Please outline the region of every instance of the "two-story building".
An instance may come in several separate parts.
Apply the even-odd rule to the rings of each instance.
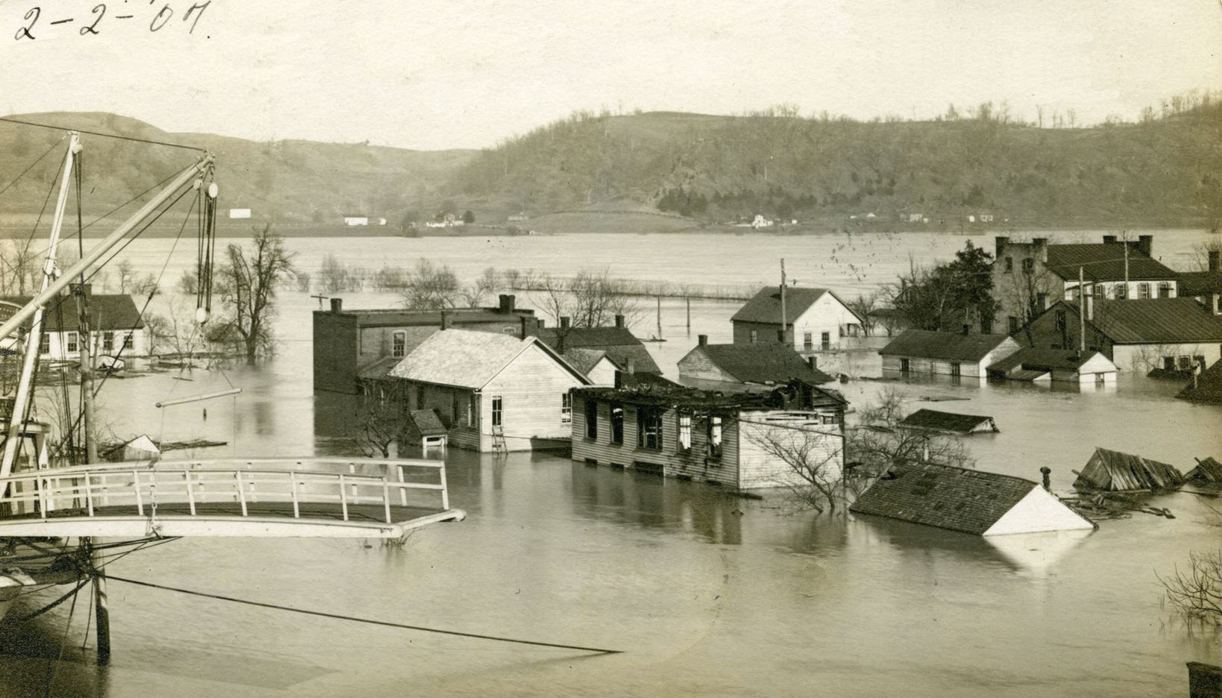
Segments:
[[[792,443],[819,457],[811,459],[829,479],[837,479],[843,466],[845,400],[837,393],[797,381],[762,393],[721,393],[684,387],[655,376],[647,376],[645,381],[624,382],[620,387],[574,389],[573,402],[577,414],[572,425],[572,459],[586,464],[630,468],[665,476],[713,483],[737,490],[793,486],[802,480],[792,464],[776,456],[776,443]]]
[[[435,332],[387,372],[385,380],[396,381],[395,389],[406,396],[405,410],[434,410],[447,430],[447,444],[477,451],[517,451],[568,447],[573,417],[571,389],[591,385],[590,381],[547,345],[531,335],[523,338],[493,332],[449,329]]]
[[[762,289],[732,316],[734,344],[781,343],[790,345],[799,352],[827,351],[839,348],[842,338],[862,336],[862,319],[830,290],[819,288],[785,287],[782,304],[782,288],[769,286]],[[786,331],[782,340],[782,328]]]
[[[120,354],[124,358],[147,357],[151,351],[151,343],[148,329],[132,297],[125,294],[90,294],[87,304],[91,342],[90,351],[95,360]],[[53,301],[49,302],[43,315],[43,334],[40,344],[40,358],[58,361],[79,361],[82,342],[86,339],[81,328],[77,302],[70,292],[66,292]],[[29,301],[31,297],[3,297],[1,301],[21,306]]]
[[[458,308],[436,311],[416,311],[397,309],[368,309],[344,310],[342,298],[332,298],[330,310],[317,310],[313,314],[313,384],[315,392],[325,391],[355,394],[358,390],[358,379],[366,373],[384,371],[408,354],[434,333],[451,328],[502,334],[520,339],[537,333],[539,323],[532,309],[516,308],[514,295],[500,295],[498,307]]]
[[[993,295],[999,306],[997,316],[1007,323],[1002,329],[1012,335],[1052,304],[1062,300],[1075,300],[1081,276],[1086,293],[1098,300],[1177,298],[1179,274],[1153,258],[1153,235],[1140,235],[1137,241],[1118,240],[1116,235],[1104,235],[1102,243],[1074,244],[1050,244],[1047,238],[1037,237],[1026,243],[1016,242],[1007,237],[997,236],[992,271]]]

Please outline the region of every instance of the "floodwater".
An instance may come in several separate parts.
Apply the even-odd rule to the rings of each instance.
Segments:
[[[703,485],[585,466],[554,455],[514,454],[501,460],[453,449],[447,458],[452,503],[470,513],[466,521],[421,530],[400,549],[340,541],[207,539],[177,541],[114,562],[115,575],[214,593],[384,621],[624,651],[612,656],[493,642],[306,616],[110,582],[113,665],[99,670],[85,635],[85,596],[70,619],[68,603],[25,626],[1,632],[0,693],[39,695],[50,680],[55,694],[160,695],[372,695],[416,693],[458,695],[1185,695],[1185,662],[1222,660],[1218,637],[1190,633],[1164,608],[1159,580],[1196,551],[1218,550],[1222,536],[1205,499],[1181,492],[1156,499],[1175,519],[1136,514],[1084,536],[1034,536],[992,540],[863,517],[794,512],[779,497],[742,501]],[[785,256],[790,278],[852,295],[890,280],[910,263],[946,258],[966,240],[961,236],[661,236],[601,235],[479,239],[289,239],[302,267],[315,271],[326,253],[369,269],[428,256],[469,278],[486,266],[592,268],[643,280],[739,285],[773,279],[777,259]],[[968,439],[979,468],[1038,479],[1040,465],[1051,466],[1054,490],[1065,491],[1096,445],[1135,452],[1188,469],[1194,456],[1222,455],[1222,408],[1191,405],[1172,398],[1179,386],[1127,374],[1113,391],[1087,392],[942,380],[893,382],[855,380],[839,387],[858,405],[888,386],[899,390],[913,409],[941,399],[944,408],[994,416],[1002,432]],[[113,379],[101,394],[109,427],[120,436],[144,432],[166,440],[209,438],[231,442],[213,455],[301,455],[355,452],[342,436],[344,408],[311,392],[309,316],[317,301],[292,291],[282,297],[280,355],[262,367]],[[700,332],[727,342],[735,302],[693,302],[690,332],[683,301],[663,301],[663,343],[649,346],[669,374]],[[1202,232],[1157,232],[1154,252],[1173,267],[1185,268]],[[161,269],[170,240],[137,241],[126,253],[141,272]],[[242,387],[240,396],[158,410],[154,402],[229,386]],[[647,301],[636,322],[638,336],[654,334],[657,308]],[[388,305],[394,298],[369,293],[344,298],[349,307]],[[168,284],[191,262],[193,245],[168,266]],[[878,374],[865,357],[854,373]],[[33,607],[56,597],[50,592],[28,602]]]

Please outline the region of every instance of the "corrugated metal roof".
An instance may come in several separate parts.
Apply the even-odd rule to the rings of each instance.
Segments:
[[[731,321],[781,324],[780,286],[767,286],[760,290],[742,307],[732,316]],[[787,287],[785,293],[787,322],[794,322],[825,294],[830,294],[843,304],[829,289],[819,288]]]
[[[1088,322],[1116,344],[1182,343],[1187,342],[1222,342],[1222,317],[1213,315],[1193,298],[1144,299],[1094,302],[1093,319]],[[1061,302],[1052,307],[1066,307],[1077,317],[1077,305]]]
[[[1088,279],[1104,281],[1117,281],[1125,279],[1125,243],[1094,243],[1090,244],[1055,244],[1048,247],[1047,267],[1064,279],[1077,279],[1080,266]],[[1177,273],[1159,262],[1135,249],[1130,244],[1128,254],[1128,278],[1132,280],[1170,280],[1177,278]]]
[[[1178,487],[1183,481],[1183,477],[1174,466],[1135,455],[1097,447],[1091,458],[1073,483],[1074,489],[1085,490],[1124,491],[1141,490],[1159,490]]]
[[[918,524],[975,534],[983,534],[1038,485],[1033,481],[1006,475],[926,463],[894,467],[862,493],[850,508],[851,512],[882,516]]]
[[[818,384],[830,382],[835,378],[812,367],[791,347],[785,344],[772,343],[768,344],[709,344],[695,347],[688,355],[700,352],[713,364],[741,382],[767,383],[784,383],[796,379]]]
[[[132,297],[125,294],[92,294],[88,303],[91,331],[105,331],[142,329],[145,325]],[[79,331],[79,320],[75,298],[66,294],[48,302],[44,316],[44,326],[46,332]],[[28,302],[32,297],[0,297],[0,301],[10,302],[20,306]]]
[[[522,353],[534,347],[544,351],[566,369],[585,382],[585,376],[571,367],[553,351],[533,336],[522,340],[505,334],[467,330],[450,329],[435,332],[389,371],[390,376],[416,381],[475,389],[481,388]]]
[[[951,432],[965,434],[971,432],[981,425],[986,423],[993,424],[993,417],[986,416],[955,413],[926,409],[921,409],[909,415],[900,422],[900,426],[912,428]]]
[[[897,355],[953,361],[979,361],[1010,338],[1005,335],[964,334],[913,329],[907,329],[878,352],[883,355]]]
[[[1181,297],[1189,297],[1204,296],[1214,293],[1222,293],[1222,272],[1200,271],[1202,272],[1189,272],[1178,274],[1177,295]]]

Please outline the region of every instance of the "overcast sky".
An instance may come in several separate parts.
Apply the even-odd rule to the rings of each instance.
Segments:
[[[1015,115],[1034,120],[1036,106],[1077,112],[1079,121],[1098,121],[1113,113],[1132,120],[1144,105],[1195,88],[1222,89],[1222,0],[1048,1],[1044,0],[723,2],[718,0],[634,1],[304,0],[289,2],[213,0],[190,35],[182,18],[194,0],[168,0],[174,16],[155,34],[148,25],[165,0],[111,0],[93,35],[81,36],[97,0],[45,0],[31,39],[13,39],[36,0],[0,0],[0,112],[110,111],[142,119],[169,131],[205,131],[254,139],[301,138],[430,149],[487,146],[579,109],[672,110],[730,114],[790,102],[808,114],[824,110],[866,118],[887,114],[926,117],[945,112],[947,105],[1006,100]]]

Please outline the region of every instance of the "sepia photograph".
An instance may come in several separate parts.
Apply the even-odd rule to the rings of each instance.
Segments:
[[[0,0],[0,696],[1222,696],[1222,0],[955,1],[335,0]]]

